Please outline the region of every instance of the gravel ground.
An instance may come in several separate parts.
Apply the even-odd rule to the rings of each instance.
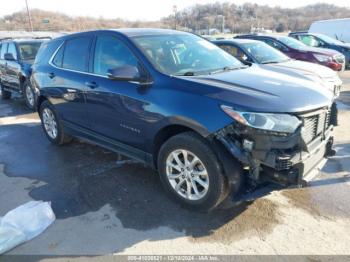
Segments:
[[[340,109],[340,125],[335,130],[335,147],[338,153],[329,160],[307,188],[276,190],[256,200],[245,201],[234,207],[227,204],[211,214],[194,213],[183,209],[167,198],[155,173],[151,170],[139,164],[116,165],[119,155],[91,145],[77,142],[61,147],[51,146],[42,132],[37,115],[26,111],[21,100],[17,99],[0,103],[0,216],[19,205],[31,200],[51,201],[57,220],[50,228],[37,238],[10,251],[9,255],[67,255],[152,254],[222,254],[226,255],[239,254],[260,254],[271,255],[280,254],[329,255],[350,254],[350,206],[348,202],[350,195],[350,135],[349,131],[350,107],[350,71],[340,74],[345,84],[339,101]]]

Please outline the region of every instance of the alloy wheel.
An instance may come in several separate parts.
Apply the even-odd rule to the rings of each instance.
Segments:
[[[34,107],[34,95],[33,91],[29,85],[27,85],[25,89],[26,95],[27,100],[30,106],[33,107]]]
[[[177,194],[186,199],[194,201],[199,200],[205,197],[208,191],[209,187],[209,178],[207,170],[205,166],[199,158],[193,153],[187,150],[183,149],[179,149],[174,151],[170,153],[166,161],[166,172],[168,180],[170,184]]]
[[[58,132],[57,123],[55,117],[53,113],[49,108],[45,108],[42,113],[42,118],[45,129],[50,138],[55,139],[57,138]]]

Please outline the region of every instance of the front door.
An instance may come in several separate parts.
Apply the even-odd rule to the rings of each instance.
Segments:
[[[138,60],[133,53],[123,41],[109,34],[104,34],[96,37],[94,52],[92,56],[93,60],[92,72],[95,76],[93,81],[90,82],[91,86],[87,88],[86,92],[87,110],[92,130],[100,135],[132,146],[141,149],[144,147],[144,127],[146,119],[143,117],[144,109],[147,104],[144,100],[144,93],[140,91],[140,84],[129,81],[118,81],[109,79],[107,76],[108,71],[112,69],[127,65],[138,67]]]

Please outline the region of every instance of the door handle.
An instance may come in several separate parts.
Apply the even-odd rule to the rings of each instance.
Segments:
[[[48,74],[49,78],[52,79],[55,77],[55,74],[51,72],[51,73]]]
[[[90,88],[93,89],[97,88],[98,86],[98,84],[94,81],[90,82],[86,82],[85,85]]]

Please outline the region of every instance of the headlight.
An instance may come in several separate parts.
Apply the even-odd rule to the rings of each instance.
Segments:
[[[253,128],[271,131],[285,133],[291,133],[295,132],[298,127],[300,126],[301,122],[297,117],[287,114],[258,113],[250,112],[245,112],[237,111],[228,106],[222,105],[221,107],[223,111],[235,120],[244,125],[249,126]]]
[[[332,58],[330,56],[318,54],[313,54],[316,59],[320,62],[326,62],[330,61],[328,62],[332,61]]]

